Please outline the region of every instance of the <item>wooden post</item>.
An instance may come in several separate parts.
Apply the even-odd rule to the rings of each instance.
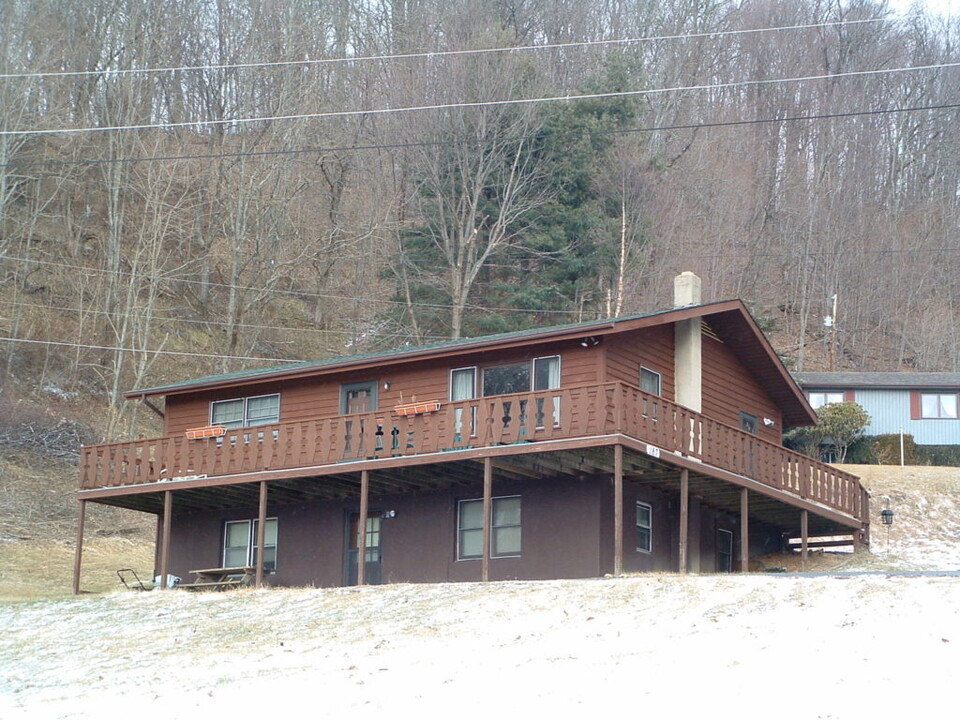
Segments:
[[[802,510],[801,517],[801,571],[807,571],[808,553],[808,510]]]
[[[265,538],[265,531],[267,500],[267,481],[260,481],[258,524],[256,543],[258,550],[257,556],[255,586],[258,588],[262,587],[263,581]]]
[[[76,542],[73,581],[73,594],[76,595],[80,594],[80,578],[83,542],[84,533],[86,500],[79,500],[78,528]]]
[[[617,443],[614,447],[614,503],[615,507],[614,524],[614,576],[620,576],[623,571],[623,565],[624,549],[623,545],[624,523],[623,471],[623,446]]]
[[[686,573],[688,569],[689,495],[689,471],[682,468],[680,476],[680,517],[679,540],[679,572]]]
[[[481,572],[481,580],[485,582],[489,581],[492,510],[492,458],[485,456],[483,470],[483,513],[482,540],[483,546]]]
[[[169,552],[171,530],[172,514],[172,491],[166,490],[164,493],[164,507],[163,526],[161,539],[160,560],[160,589],[167,589],[167,583]]]
[[[745,573],[749,571],[749,556],[748,499],[748,492],[747,488],[741,488],[741,500],[740,504],[741,508],[740,529],[741,558],[740,562],[741,568],[741,572]]]
[[[357,527],[357,584],[361,586],[365,584],[366,544],[366,530],[369,502],[369,471],[364,469],[361,473],[361,489],[360,506]]]

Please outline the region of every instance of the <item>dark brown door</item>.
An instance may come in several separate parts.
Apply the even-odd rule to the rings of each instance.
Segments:
[[[382,580],[382,547],[381,512],[370,512],[367,517],[365,532],[365,584],[380,584]],[[358,529],[359,513],[350,513],[346,527],[347,539],[346,537],[345,585],[356,585],[358,578]]]

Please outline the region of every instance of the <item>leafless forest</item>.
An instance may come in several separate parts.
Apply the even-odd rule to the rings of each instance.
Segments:
[[[0,21],[0,373],[3,385],[106,398],[113,411],[106,435],[128,430],[122,391],[191,375],[656,309],[667,305],[672,275],[687,268],[702,275],[708,300],[742,296],[795,369],[819,368],[960,370],[960,20],[916,12],[903,17],[872,0],[285,0],[1,0]]]

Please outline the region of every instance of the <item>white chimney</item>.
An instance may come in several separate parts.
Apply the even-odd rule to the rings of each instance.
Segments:
[[[675,322],[675,382],[677,403],[697,412],[702,412],[702,360],[701,337],[701,319],[699,317]],[[675,277],[674,288],[674,308],[686,307],[701,304],[701,278],[688,270]]]
[[[674,284],[674,307],[684,307],[701,303],[701,279],[695,274],[689,271],[685,271],[675,277]]]

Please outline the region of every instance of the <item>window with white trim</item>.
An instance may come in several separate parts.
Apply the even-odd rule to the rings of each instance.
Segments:
[[[811,392],[809,395],[809,401],[812,408],[816,409],[829,404],[845,402],[845,396],[843,392]]]
[[[212,402],[210,411],[211,425],[222,425],[230,429],[279,423],[279,394],[266,395],[232,399]]]
[[[652,507],[650,504],[638,501],[636,504],[636,522],[637,544],[637,552],[652,553]]]
[[[662,385],[662,378],[660,373],[645,367],[641,366],[640,371],[640,386],[643,391],[656,395],[661,395]]]
[[[492,498],[490,549],[490,558],[515,557],[521,555],[521,496],[504,496]],[[482,558],[483,552],[483,500],[479,499],[459,500],[457,524],[457,560],[466,560]]]
[[[921,393],[921,418],[926,419],[958,419],[958,395],[955,393]]]
[[[237,521],[227,521],[224,526],[223,567],[237,567],[252,566],[256,564],[259,552],[257,544],[257,534],[260,523],[257,519]],[[265,533],[264,546],[264,569],[272,572],[276,570],[278,528],[277,523],[277,518],[267,518],[264,528]]]

